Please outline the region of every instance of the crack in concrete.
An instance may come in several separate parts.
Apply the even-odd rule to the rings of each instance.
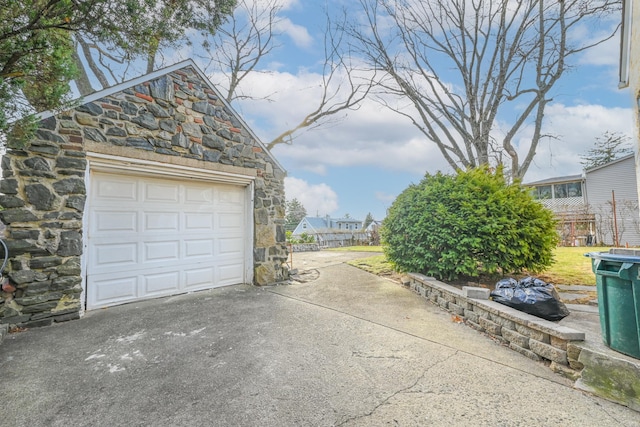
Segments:
[[[335,426],[342,426],[350,422],[355,421],[372,416],[378,409],[389,402],[393,398],[401,394],[410,392],[410,390],[417,386],[426,376],[429,371],[438,366],[450,360],[460,352],[456,350],[455,352],[444,359],[437,362],[425,369],[420,376],[416,378],[414,382],[408,386],[398,390],[392,393],[388,396],[380,401],[377,405],[375,405],[371,411],[365,414],[358,415],[348,418]]]
[[[402,359],[401,357],[393,355],[368,355],[360,351],[352,351],[352,356],[355,357],[367,359],[398,359],[398,360]]]
[[[632,425],[631,424],[625,425],[625,423],[617,418],[601,404],[598,400],[594,399],[594,395],[592,395],[583,391],[583,395],[587,396],[592,403],[597,406],[608,416],[613,420],[619,425],[621,426],[632,427]]]

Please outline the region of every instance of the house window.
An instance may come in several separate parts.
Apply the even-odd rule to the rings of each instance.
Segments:
[[[581,182],[575,182],[573,183],[554,184],[554,198],[582,197]]]
[[[567,184],[567,187],[568,197],[582,197],[582,186],[580,182],[573,182],[575,183],[571,183]]]
[[[540,186],[536,188],[537,190],[537,199],[551,199],[552,197],[552,190],[551,185],[547,185],[545,186]]]
[[[307,228],[307,224],[305,223],[303,223],[302,226],[303,229],[306,229]]]

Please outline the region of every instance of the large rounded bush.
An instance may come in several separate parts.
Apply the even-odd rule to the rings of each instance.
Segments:
[[[385,253],[390,262],[400,271],[421,273],[443,279],[455,279],[461,276],[477,277],[481,274],[510,273],[526,270],[533,272],[540,271],[552,263],[552,252],[558,240],[552,213],[533,199],[529,192],[518,183],[506,184],[500,168],[495,173],[485,167],[449,175],[442,174],[428,175],[418,184],[409,186],[393,203],[380,231]]]

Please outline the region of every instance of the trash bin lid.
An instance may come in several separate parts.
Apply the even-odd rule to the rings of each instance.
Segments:
[[[629,255],[613,254],[606,252],[592,252],[584,254],[584,256],[592,258],[606,261],[610,261],[626,263],[633,263],[640,264],[640,256]]]

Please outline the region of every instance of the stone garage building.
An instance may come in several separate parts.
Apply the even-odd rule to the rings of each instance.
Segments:
[[[91,95],[81,100],[81,105],[60,113],[43,113],[34,139],[20,146],[11,143],[2,160],[3,179],[0,183],[0,218],[6,226],[5,235],[10,257],[5,273],[11,281],[3,285],[0,297],[0,322],[20,326],[40,326],[79,317],[83,311],[139,300],[241,283],[266,285],[288,280],[284,224],[284,169],[216,90],[202,72],[189,60]]]

